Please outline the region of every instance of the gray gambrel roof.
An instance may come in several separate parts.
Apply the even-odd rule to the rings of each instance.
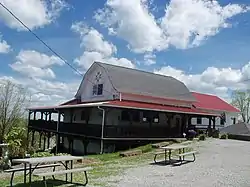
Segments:
[[[190,101],[195,101],[195,99],[185,85],[185,84],[170,76],[165,76],[139,70],[118,66],[108,64],[104,63],[96,62],[95,63],[103,67],[108,74],[113,85],[115,89],[119,92],[128,93],[139,94],[157,97],[168,98]]]
[[[220,132],[225,133],[236,135],[250,135],[250,124],[244,123],[245,122],[240,122],[236,124],[235,124],[225,127],[224,128],[220,130]]]

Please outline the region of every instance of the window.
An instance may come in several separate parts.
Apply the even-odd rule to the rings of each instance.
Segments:
[[[233,124],[237,123],[236,122],[236,118],[234,117],[231,119],[233,120]]]
[[[93,85],[93,89],[92,94],[95,95],[102,95],[103,93],[103,84],[95,84],[97,85]]]
[[[197,124],[202,124],[202,118],[201,117],[197,117]]]
[[[225,120],[222,118],[220,118],[220,125],[224,125],[225,124]]]
[[[81,120],[85,120],[86,118],[85,119],[86,115],[85,117],[85,111],[83,109],[81,112]]]
[[[143,113],[143,120],[144,122],[148,122],[159,123],[159,114],[155,112],[151,112],[145,111]]]
[[[134,122],[140,122],[140,112],[135,110],[136,111],[131,111],[132,115],[132,118]]]
[[[124,121],[130,121],[130,119],[129,112],[127,110],[123,110],[121,113],[121,120]]]

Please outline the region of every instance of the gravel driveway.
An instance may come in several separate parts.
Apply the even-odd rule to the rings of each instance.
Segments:
[[[194,144],[195,149],[199,151],[199,153],[195,162],[173,167],[168,165],[166,166],[148,164],[148,165],[131,169],[127,171],[122,177],[121,175],[117,186],[122,187],[198,187],[250,187],[250,142],[231,140],[208,139],[208,140]]]

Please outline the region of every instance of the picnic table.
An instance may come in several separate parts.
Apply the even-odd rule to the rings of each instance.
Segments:
[[[15,163],[24,164],[24,184],[27,184],[27,173],[29,176],[28,186],[31,186],[32,179],[32,175],[33,171],[37,168],[39,168],[39,165],[53,163],[53,164],[57,163],[61,163],[65,168],[65,170],[72,169],[73,169],[73,161],[82,159],[82,157],[70,156],[59,156],[41,157],[31,158],[17,159],[13,159],[12,162]],[[66,176],[66,183],[68,178],[67,173],[68,172],[65,172]],[[71,176],[71,183],[72,181],[72,172],[69,172]],[[55,175],[51,174],[53,177],[54,179],[54,176]],[[69,164],[70,162],[70,166],[68,166]]]
[[[172,152],[172,151],[177,150],[179,150],[179,154],[178,155],[180,159],[178,159],[182,162],[184,160],[184,156],[192,154],[194,155],[196,151],[185,152],[185,148],[189,148],[190,146],[191,145],[181,144],[172,144],[172,145],[160,147],[160,149],[162,149],[165,151],[156,153],[155,154],[154,160],[156,164],[157,163],[156,160],[157,155],[162,154],[166,155],[165,156],[165,164],[167,164],[167,152],[169,153],[168,158],[170,164],[172,160],[172,158],[171,160]],[[181,158],[182,156],[183,158],[183,159]],[[195,160],[195,155],[194,158]]]

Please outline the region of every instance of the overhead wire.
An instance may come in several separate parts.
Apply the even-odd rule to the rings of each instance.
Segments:
[[[37,39],[45,46],[55,55],[67,65],[74,71],[79,75],[83,77],[84,77],[84,79],[91,83],[91,84],[95,85],[95,83],[91,81],[87,78],[76,68],[66,60],[58,53],[44,41],[33,31],[19,18],[7,7],[1,2],[0,1],[0,5],[14,18],[23,26]],[[249,79],[239,81],[236,83],[242,83],[248,81],[250,81],[250,78],[247,78]],[[186,93],[182,93],[178,94],[175,94],[175,96],[184,95],[188,94]],[[103,91],[107,92],[111,94],[113,94],[113,93],[103,88]]]
[[[19,18],[7,7],[1,2],[0,1],[0,5],[14,18],[23,26],[37,39],[45,46],[55,55],[67,65],[79,75],[83,77],[84,77],[84,74],[83,74],[76,68],[66,60],[53,49],[44,41],[33,31]],[[85,77],[85,81],[86,80],[92,84],[95,85],[95,83],[94,83]],[[103,87],[103,91],[113,94],[113,93],[107,90],[106,91]]]

